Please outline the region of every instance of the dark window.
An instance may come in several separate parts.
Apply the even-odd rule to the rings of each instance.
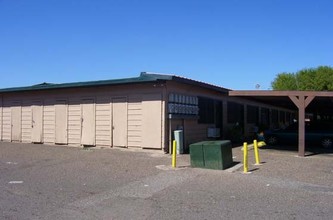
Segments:
[[[285,112],[284,111],[280,111],[279,113],[280,115],[279,120],[281,123],[285,123]]]
[[[273,128],[278,128],[279,127],[278,114],[278,110],[272,110],[272,122]]]
[[[258,120],[259,116],[258,118],[259,112],[259,108],[255,106],[252,106],[248,105],[247,108],[247,123],[253,123],[258,124]]]
[[[199,116],[199,118],[198,123],[207,124],[214,123],[214,114],[215,116],[214,107],[214,100],[206,98],[200,97],[198,97]]]
[[[287,123],[291,123],[292,119],[291,121],[291,113],[290,112],[286,112],[286,121]]]
[[[261,108],[261,121],[262,125],[269,127],[270,123],[270,112],[268,108]]]
[[[243,124],[244,118],[244,106],[241,104],[236,103],[232,102],[228,102],[227,108],[228,122],[229,123],[238,123]]]

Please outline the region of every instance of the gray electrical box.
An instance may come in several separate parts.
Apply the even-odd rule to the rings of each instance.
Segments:
[[[183,130],[175,130],[174,133],[174,137],[176,141],[177,145],[176,146],[176,150],[177,154],[184,154],[184,150],[183,137]]]

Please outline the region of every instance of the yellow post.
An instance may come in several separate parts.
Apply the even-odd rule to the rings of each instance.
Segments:
[[[176,152],[177,154],[176,149],[176,140],[173,140],[172,156],[172,167],[175,168],[176,168]]]
[[[258,144],[257,140],[254,140],[253,145],[254,143],[254,148],[255,158],[256,162],[255,165],[260,165],[260,159],[259,155]]]
[[[248,173],[248,149],[247,142],[244,142],[243,147],[243,157],[244,155],[243,159],[243,163],[244,173]]]

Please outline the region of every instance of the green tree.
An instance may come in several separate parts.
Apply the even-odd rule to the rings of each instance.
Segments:
[[[313,91],[333,91],[333,68],[328,66],[320,66],[316,68],[311,68],[303,69],[295,73],[279,73],[271,84],[273,90],[290,90]]]

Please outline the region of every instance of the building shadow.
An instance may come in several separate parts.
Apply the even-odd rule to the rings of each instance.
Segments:
[[[328,155],[333,154],[333,148],[324,148],[319,146],[307,145],[305,148],[306,156],[323,155]],[[267,145],[262,147],[259,149],[266,150],[264,149],[269,150],[286,151],[298,153],[298,146],[296,145],[278,145],[270,146],[272,145]]]

